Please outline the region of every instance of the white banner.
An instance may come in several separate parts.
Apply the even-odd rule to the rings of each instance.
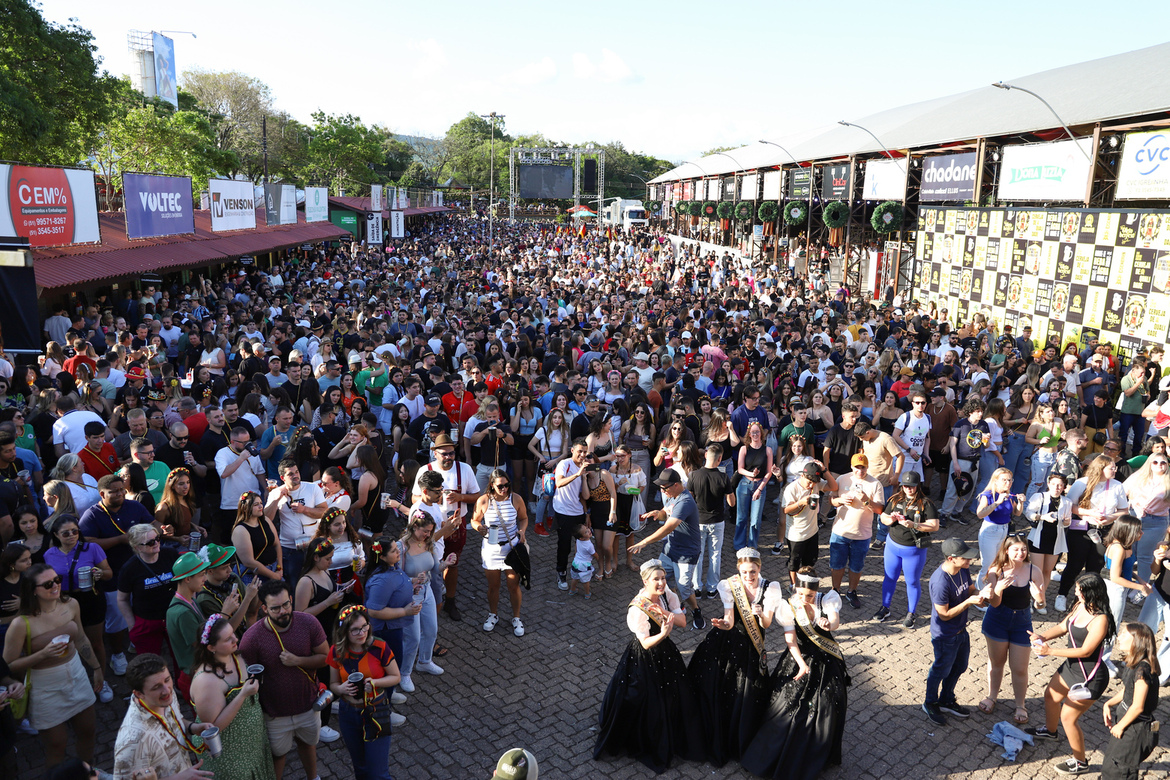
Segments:
[[[404,209],[409,207],[408,193],[406,188],[397,188],[396,193],[396,203],[393,208]]]
[[[753,201],[757,199],[758,189],[758,174],[753,173],[744,175],[741,180],[741,185],[740,200],[746,200]]]
[[[381,211],[368,213],[366,217],[367,221],[367,243],[370,245],[381,245],[383,242],[383,225]]]
[[[245,229],[252,229],[256,228],[255,197],[255,188],[251,182],[228,180],[210,179],[209,184],[211,203],[211,228],[215,232]]]
[[[1116,197],[1120,199],[1170,199],[1170,133],[1163,131],[1141,133],[1128,133],[1125,138]]]
[[[782,182],[783,180],[782,171],[771,171],[763,173],[763,190],[762,199],[766,201],[779,201],[782,196]]]
[[[444,207],[444,194],[441,190],[438,193],[438,207]]]
[[[886,160],[867,160],[863,189],[863,200],[900,201],[905,197],[906,177],[906,160]]]
[[[383,189],[382,185],[374,184],[371,187],[371,194],[370,199],[371,203],[370,208],[372,211],[379,212],[383,210],[383,203],[382,201]]]
[[[717,201],[721,199],[723,190],[723,180],[711,180],[707,182],[707,200]]]
[[[1089,155],[1092,151],[1092,139],[1086,138],[1042,144],[1004,146],[997,197],[1000,201],[1084,201],[1090,174]]]
[[[306,223],[328,221],[328,189],[324,187],[305,187],[305,209]]]
[[[707,183],[705,180],[701,180],[694,183],[694,200],[701,201],[705,200],[707,197]]]
[[[396,210],[390,212],[390,238],[405,238],[404,212]]]

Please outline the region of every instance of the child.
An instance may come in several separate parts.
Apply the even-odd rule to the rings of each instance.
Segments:
[[[592,529],[587,525],[580,525],[577,531],[575,553],[571,566],[571,577],[569,585],[569,593],[577,593],[576,585],[580,581],[582,590],[586,599],[591,598],[590,585],[593,574],[593,563],[597,555],[592,539]]]
[[[1121,626],[1117,637],[1115,657],[1121,656],[1126,664],[1121,671],[1123,689],[1105,703],[1103,709],[1104,721],[1112,736],[1104,751],[1100,777],[1104,780],[1117,780],[1137,777],[1141,761],[1148,757],[1158,743],[1159,733],[1153,729],[1154,713],[1158,703],[1160,669],[1155,650],[1155,638],[1149,627],[1141,623],[1128,623]],[[1119,707],[1115,722],[1111,707]]]

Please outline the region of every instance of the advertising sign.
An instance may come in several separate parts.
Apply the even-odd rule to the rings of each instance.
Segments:
[[[372,211],[379,212],[383,210],[383,198],[382,200],[383,189],[382,185],[374,184],[371,187],[371,194],[370,198],[371,202],[370,208]]]
[[[977,153],[966,153],[928,157],[923,160],[923,171],[919,196],[921,201],[963,201],[975,199],[975,189]]]
[[[1170,199],[1170,132],[1155,131],[1142,133],[1131,133],[1126,135],[1124,144],[1116,197],[1120,199]]]
[[[330,222],[338,227],[348,231],[355,236],[357,235],[357,214],[347,210],[339,209],[333,211],[330,215]]]
[[[404,216],[404,212],[400,211],[390,211],[390,238],[405,238]]]
[[[822,197],[826,200],[839,200],[848,199],[850,182],[850,167],[847,163],[842,165],[831,165],[823,168],[822,189]]]
[[[809,200],[811,193],[811,170],[807,169],[797,169],[789,171],[787,176],[788,194],[788,198],[799,200]]]
[[[381,245],[383,242],[383,225],[381,211],[367,213],[366,217],[367,231],[367,243],[371,245]]]
[[[127,173],[123,175],[124,196],[127,236],[130,240],[162,236],[194,233],[194,214],[191,179],[186,177],[152,175]]]
[[[328,221],[328,190],[324,187],[306,187],[305,192],[305,209],[306,223]]]
[[[31,248],[100,242],[94,174],[87,170],[36,167],[0,164],[0,236],[28,237]]]
[[[770,171],[763,174],[763,188],[762,199],[766,201],[778,201],[782,196],[782,171]]]
[[[265,186],[265,198],[266,224],[273,225],[297,224],[295,185],[288,184],[270,184]]]
[[[759,175],[754,173],[752,174],[745,174],[741,180],[740,197],[741,200],[749,200],[753,201],[757,199],[759,184]]]
[[[256,223],[254,185],[250,182],[229,180],[211,179],[209,185],[211,200],[211,228],[216,232],[245,229],[255,229]]]
[[[906,175],[905,160],[870,160],[866,162],[866,168],[863,186],[863,200],[900,201],[905,197]]]
[[[1092,139],[1079,139],[1041,144],[1004,146],[997,198],[1002,201],[1084,201],[1090,174],[1089,155],[1092,151]]]
[[[157,97],[177,107],[177,81],[173,39],[157,33],[153,33],[153,45],[156,91]]]
[[[694,183],[693,192],[693,199],[701,201],[707,199],[707,186],[708,182],[704,180],[700,180]],[[712,181],[711,184],[716,184],[717,182]]]

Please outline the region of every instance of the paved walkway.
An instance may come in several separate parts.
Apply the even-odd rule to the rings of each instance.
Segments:
[[[489,778],[499,755],[510,747],[525,746],[537,755],[544,779],[648,777],[649,770],[627,759],[592,761],[595,721],[601,698],[617,659],[631,637],[625,625],[625,606],[640,586],[638,575],[623,569],[615,579],[595,584],[592,600],[569,596],[554,587],[555,536],[530,538],[536,574],[533,589],[524,594],[525,637],[516,639],[511,632],[506,591],[501,596],[501,622],[490,635],[480,629],[486,613],[484,580],[478,568],[478,549],[468,549],[460,587],[461,624],[441,617],[439,639],[452,650],[440,664],[448,671],[440,677],[416,676],[417,691],[401,709],[409,721],[395,732],[390,771],[397,780]],[[894,778],[1058,778],[1051,764],[1070,755],[1064,740],[1025,748],[1017,762],[1003,761],[1000,750],[984,737],[995,722],[1012,716],[1003,694],[993,717],[981,714],[973,706],[984,695],[986,650],[976,622],[972,627],[972,666],[961,682],[959,700],[973,708],[973,717],[938,728],[926,721],[919,707],[932,654],[928,626],[906,631],[897,623],[877,625],[867,621],[880,602],[880,557],[870,553],[861,589],[863,608],[858,612],[846,606],[839,638],[845,650],[852,678],[842,766],[826,772],[824,778],[858,780]],[[117,699],[110,705],[99,705],[98,765],[109,769],[117,727],[125,710],[126,686],[116,677]],[[1058,662],[1032,658],[1027,706],[1034,724],[1043,719],[1043,689]],[[734,763],[718,769],[706,764],[682,763],[662,776],[674,778],[732,778],[751,777]],[[319,748],[321,778],[352,778],[347,753],[341,741]],[[1091,763],[1098,767],[1107,737],[1098,703],[1083,718]],[[21,737],[17,778],[40,778],[44,759],[39,740]],[[701,632],[677,631],[673,638],[688,660],[701,638]],[[1147,764],[1146,777],[1166,777],[1170,760],[1160,748]],[[769,557],[765,548],[764,575],[769,578],[785,577],[785,557]],[[770,504],[761,545],[768,549],[775,538],[774,508]],[[899,621],[906,611],[905,586],[900,584],[892,608]],[[948,528],[973,544],[978,526]],[[293,755],[285,777],[300,780],[305,776]],[[937,543],[931,551],[927,575],[938,566],[940,555]],[[782,640],[772,631],[768,648],[778,650]],[[724,555],[724,576],[732,572],[730,556]],[[1048,626],[1056,617],[1053,611],[1037,623]],[[715,614],[715,602],[703,602],[708,615]],[[1010,675],[1005,674],[1004,691],[1010,691]],[[1136,620],[1136,610],[1130,606],[1126,616]]]

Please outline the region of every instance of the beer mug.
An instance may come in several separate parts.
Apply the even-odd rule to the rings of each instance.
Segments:
[[[82,566],[77,568],[77,574],[78,588],[81,590],[87,590],[92,589],[94,583],[92,566]]]

